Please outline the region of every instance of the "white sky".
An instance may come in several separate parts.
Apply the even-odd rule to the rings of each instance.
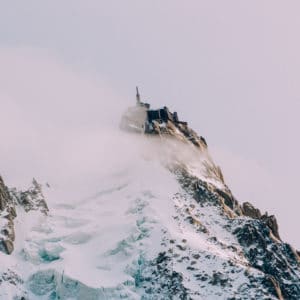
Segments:
[[[115,115],[103,113],[110,100],[109,107],[126,107],[134,96],[135,85],[139,85],[142,95],[155,106],[165,105],[178,112],[181,119],[187,120],[198,133],[206,137],[215,160],[221,165],[228,183],[239,200],[252,202],[261,209],[277,216],[283,238],[300,248],[300,236],[296,233],[299,226],[299,203],[298,186],[300,163],[300,143],[298,139],[300,104],[299,78],[300,74],[299,1],[254,0],[250,1],[228,0],[196,1],[156,0],[148,1],[91,1],[49,1],[2,1],[0,13],[0,83],[2,162],[1,172],[10,181],[21,180],[22,176],[37,176],[40,167],[36,162],[36,153],[27,156],[27,163],[20,158],[20,153],[30,153],[32,148],[39,149],[39,136],[47,134],[49,138],[43,148],[55,149],[51,135],[55,132],[64,140],[64,132],[76,137],[76,132],[96,134],[100,115],[108,124]],[[48,153],[42,153],[40,159],[46,157]],[[16,171],[18,163],[24,167]]]

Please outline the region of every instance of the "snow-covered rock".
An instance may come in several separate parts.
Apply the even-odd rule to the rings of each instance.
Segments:
[[[68,197],[58,189],[52,188],[45,192],[49,210],[40,185],[34,180],[32,188],[25,192],[19,192],[13,189],[1,188],[1,211],[7,211],[8,201],[17,210],[17,216],[14,220],[15,238],[15,250],[9,255],[0,253],[0,299],[83,299],[87,300],[100,299],[300,299],[300,272],[298,252],[280,239],[276,220],[274,216],[263,215],[249,203],[240,204],[226,185],[221,171],[209,155],[206,142],[183,122],[179,123],[168,121],[162,124],[155,122],[151,124],[152,133],[136,135],[146,145],[135,159],[134,164],[120,164],[114,172],[101,179],[83,196],[76,198]]]

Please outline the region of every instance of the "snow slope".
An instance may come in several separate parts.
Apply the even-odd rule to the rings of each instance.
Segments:
[[[0,292],[0,299],[86,299],[267,299],[280,299],[281,293],[261,269],[252,266],[243,246],[233,231],[250,218],[243,216],[238,216],[233,208],[215,204],[220,198],[213,189],[229,192],[221,177],[217,176],[216,167],[206,151],[200,151],[192,146],[167,137],[151,137],[141,136],[134,151],[124,151],[127,142],[132,147],[133,140],[124,133],[125,138],[119,140],[119,152],[112,158],[118,161],[111,171],[107,169],[85,180],[78,181],[76,187],[72,182],[68,185],[57,184],[49,188],[44,186],[44,194],[49,207],[49,215],[34,211],[25,212],[22,207],[18,207],[15,223],[16,239],[14,252],[9,256],[0,252],[2,281]],[[300,278],[299,267],[296,271],[294,278]],[[299,290],[299,281],[293,283]]]

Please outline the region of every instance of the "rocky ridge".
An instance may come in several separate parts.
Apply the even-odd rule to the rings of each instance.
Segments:
[[[43,223],[43,228],[33,227],[32,237],[28,237],[21,252],[16,255],[23,257],[26,267],[30,267],[29,275],[24,277],[15,270],[7,269],[0,276],[0,299],[1,289],[6,283],[14,293],[14,299],[86,299],[90,300],[105,299],[141,299],[145,300],[160,299],[225,299],[229,300],[256,299],[300,299],[300,264],[299,253],[291,246],[280,239],[278,225],[275,217],[264,214],[248,202],[240,204],[227,186],[220,168],[213,161],[209,154],[206,141],[188,126],[187,122],[179,122],[176,114],[176,119],[156,120],[148,120],[146,133],[139,138],[158,141],[158,155],[168,178],[163,175],[162,180],[175,180],[176,188],[172,185],[167,195],[155,189],[161,182],[153,180],[152,174],[147,178],[134,178],[133,183],[127,178],[116,186],[114,182],[111,188],[98,191],[96,195],[78,206],[63,205],[58,209],[59,214],[46,217],[49,222]],[[25,213],[35,210],[47,216],[48,208],[40,186],[34,179],[31,187],[26,192],[7,188],[1,178],[0,183],[0,204],[2,228],[0,241],[3,252],[13,255],[14,231],[14,220],[18,217],[16,212],[21,208]],[[65,269],[64,260],[69,250],[78,254],[99,246],[107,238],[105,244],[113,244],[104,251],[97,248],[95,268],[98,275],[104,273],[104,277],[95,285],[89,285],[78,275],[65,274],[64,269],[56,267],[61,263]],[[114,212],[121,223],[121,236],[112,241],[112,232],[118,224],[114,223],[107,237],[108,226],[97,236],[98,220],[100,216],[108,222],[112,218]],[[119,282],[106,285],[102,282],[116,269],[123,272]],[[193,159],[189,160],[183,159],[181,150],[185,150]],[[91,253],[87,256],[78,256],[88,265]],[[56,229],[55,224],[66,224],[62,231]],[[118,214],[121,202],[126,204],[122,213]],[[163,204],[167,202],[169,206],[164,212]],[[81,213],[88,211],[88,218]],[[87,232],[88,228],[92,228],[92,233]],[[140,132],[134,124],[135,132]],[[147,169],[146,175],[153,171]],[[87,248],[91,241],[92,248]],[[163,217],[159,218],[161,210]]]
[[[246,295],[239,291],[237,296],[231,299],[248,299],[250,294],[261,299],[269,299],[273,297],[277,299],[300,299],[300,260],[299,253],[290,245],[283,242],[280,238],[277,220],[274,215],[263,214],[249,202],[239,204],[225,183],[220,167],[216,166],[208,154],[206,140],[190,128],[186,122],[175,122],[171,120],[150,120],[151,135],[157,135],[164,139],[170,137],[195,147],[207,157],[203,164],[205,168],[204,174],[206,178],[213,178],[224,184],[221,188],[217,185],[208,182],[192,174],[183,162],[177,161],[173,162],[167,166],[171,172],[175,174],[182,187],[202,208],[212,206],[219,209],[217,213],[221,215],[225,224],[224,228],[231,234],[235,236],[242,250],[239,256],[247,261],[242,264],[260,272],[256,275],[250,272],[244,272],[249,281],[245,286]],[[195,214],[195,204],[183,205],[187,207],[178,214],[185,219],[184,220],[197,228],[197,230],[209,236],[209,227],[201,222],[201,213]],[[231,286],[229,277],[219,270],[215,270],[213,277],[202,274],[202,278],[210,279],[210,284],[218,284],[224,287]],[[159,257],[164,257],[165,262],[171,261],[174,256],[162,251]],[[189,292],[182,288],[180,299],[189,299]],[[211,237],[215,243],[220,243],[219,237]],[[181,250],[186,250],[185,246],[176,245]],[[196,271],[195,266],[189,266],[189,270]],[[171,247],[168,252],[174,253]],[[192,259],[186,256],[187,261]],[[237,266],[240,264],[232,264]]]

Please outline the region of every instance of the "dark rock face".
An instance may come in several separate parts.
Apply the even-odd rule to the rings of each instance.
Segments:
[[[237,237],[238,241],[243,248],[245,257],[248,259],[250,266],[260,271],[265,275],[261,278],[252,278],[252,288],[256,285],[260,285],[272,295],[278,299],[300,299],[300,262],[298,253],[288,244],[281,242],[279,235],[277,222],[275,216],[261,215],[259,210],[255,208],[249,203],[244,203],[241,207],[232,195],[229,189],[221,191],[208,183],[190,175],[184,168],[178,168],[174,171],[177,175],[177,177],[182,186],[201,206],[208,205],[220,207],[221,211],[228,219],[228,224],[227,229]],[[210,282],[213,284],[225,284],[226,279],[222,275],[216,273]]]
[[[14,248],[13,243],[15,239],[14,226],[14,225],[13,221],[16,216],[15,206],[7,188],[1,176],[0,177],[0,216],[3,217],[4,224],[0,230],[1,230],[0,242],[0,251],[1,251],[7,254],[11,254],[13,252]]]
[[[271,230],[275,237],[279,239],[280,240],[278,224],[275,216],[274,215],[268,216],[267,212],[266,214],[265,213],[261,218],[261,219]]]
[[[242,215],[242,211],[240,206],[238,202],[234,197],[229,189],[226,187],[222,190],[216,187],[212,184],[210,184],[194,176],[191,176],[185,168],[180,165],[172,170],[177,176],[178,181],[185,190],[197,200],[200,205],[204,205],[208,203],[211,205],[219,206],[224,208],[224,212],[230,216],[230,217]]]
[[[245,254],[251,265],[266,274],[268,278],[272,278],[272,281],[285,299],[300,299],[300,279],[299,260],[297,255],[290,245],[274,240],[271,235],[271,230],[267,224],[260,220],[236,220],[237,225],[234,225],[235,228],[233,232],[237,237],[239,242],[243,246]]]
[[[249,218],[259,219],[261,218],[261,214],[259,209],[255,208],[251,203],[247,202],[246,202],[244,203],[243,203],[241,208],[242,210],[243,215],[246,216],[251,217]]]
[[[183,283],[183,279],[181,274],[172,270],[171,265],[171,259],[166,252],[161,252],[154,260],[150,261],[144,261],[141,257],[138,262],[139,266],[137,271],[134,275],[135,280],[135,284],[137,288],[142,288],[145,292],[141,299],[146,300],[153,299],[153,295],[159,295],[154,299],[170,299],[170,295],[176,295],[177,299],[185,300],[192,299],[188,294],[188,290],[184,287]]]
[[[7,204],[9,201],[9,195],[8,190],[3,181],[2,177],[0,177],[0,210],[2,211],[6,208]]]
[[[0,251],[10,255],[13,252],[14,248],[15,233],[14,228],[14,220],[17,216],[16,211],[16,206],[21,206],[27,212],[34,210],[38,210],[46,215],[49,211],[44,197],[42,192],[41,185],[33,178],[32,186],[26,191],[18,191],[15,189],[10,189],[5,185],[3,180],[0,175],[0,215],[3,219],[3,224],[1,228],[0,243]]]
[[[240,206],[238,202],[234,197],[229,189],[224,190],[224,191],[219,189],[215,189],[215,192],[224,200],[224,204],[234,211],[236,214],[240,215],[242,214]]]
[[[243,215],[254,219],[258,219],[263,221],[271,230],[274,236],[280,240],[278,224],[275,216],[274,215],[268,216],[268,214],[266,212],[263,216],[260,211],[260,210],[254,207],[251,203],[247,202],[244,202],[241,208]]]
[[[226,286],[229,280],[230,279],[223,274],[224,273],[219,272],[215,272],[212,277],[209,283],[213,285],[215,285]]]
[[[12,197],[19,205],[23,207],[26,212],[33,211],[31,210],[39,211],[42,213],[46,215],[49,211],[45,198],[42,191],[42,186],[34,179],[33,178],[32,185],[28,190],[24,191],[18,191],[15,189],[11,189],[10,192],[12,196]]]

